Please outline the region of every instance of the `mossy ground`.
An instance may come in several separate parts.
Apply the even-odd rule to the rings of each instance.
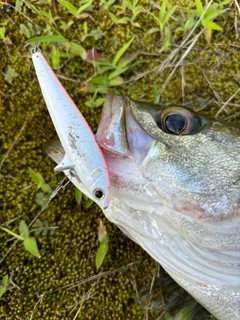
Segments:
[[[157,319],[162,312],[152,313],[139,305],[134,282],[139,290],[151,282],[153,276],[157,274],[156,264],[144,251],[121,233],[118,228],[106,220],[95,204],[86,210],[76,204],[73,186],[69,185],[65,190],[61,190],[41,216],[41,220],[47,220],[58,228],[53,235],[36,237],[42,258],[37,259],[24,250],[20,242],[8,253],[13,241],[8,242],[10,236],[0,231],[0,280],[5,273],[12,277],[13,285],[0,299],[0,319],[113,319]],[[24,5],[26,11],[21,14],[13,9],[0,13],[1,24],[6,26],[6,35],[13,44],[5,44],[1,41],[0,52],[1,61],[0,88],[0,148],[1,152],[0,201],[0,225],[5,226],[16,232],[21,217],[29,223],[41,209],[36,202],[37,187],[33,186],[27,170],[28,167],[40,172],[47,182],[60,182],[63,176],[53,174],[54,163],[43,152],[45,143],[56,135],[43,100],[30,57],[30,46],[25,46],[26,36],[20,33],[20,24],[34,23],[42,28],[42,33],[47,33],[45,24],[29,9]],[[87,50],[93,49],[111,61],[117,50],[134,36],[134,40],[126,54],[138,53],[135,61],[142,62],[135,65],[122,75],[125,82],[135,76],[135,80],[125,84],[118,88],[121,94],[127,95],[134,99],[153,101],[153,84],[161,89],[170,73],[187,49],[189,44],[181,48],[167,66],[159,74],[156,70],[183,41],[186,35],[181,32],[173,32],[177,26],[176,17],[187,18],[194,1],[168,1],[173,5],[178,3],[178,8],[169,22],[172,30],[172,45],[171,50],[161,52],[161,37],[159,32],[150,35],[146,32],[156,24],[147,11],[157,12],[157,8],[149,6],[149,1],[138,1],[146,10],[140,13],[136,19],[140,27],[133,26],[129,23],[125,25],[117,25],[112,22],[107,11],[101,11],[96,3],[90,13],[94,20],[86,16],[89,30],[99,29],[104,32],[103,37],[97,40],[89,36],[82,44],[81,39],[83,20],[75,18],[56,2],[52,1],[35,5],[39,9],[51,11],[53,17],[60,17],[54,21],[58,27],[61,21],[74,21],[73,25],[64,32],[59,29],[68,40],[80,44]],[[239,14],[233,0],[225,13],[218,18],[218,22],[223,28],[223,32],[213,32],[211,43],[207,44],[203,33],[198,39],[196,43],[174,73],[161,95],[161,99],[167,103],[190,105],[212,115],[218,115],[222,118],[229,118],[239,125],[240,97],[239,88],[240,60],[237,18]],[[63,84],[79,107],[93,129],[96,130],[101,108],[94,109],[85,107],[84,102],[90,99],[90,93],[79,92],[83,82],[93,75],[94,69],[91,64],[76,56],[65,62],[59,73],[72,80],[62,79]],[[97,233],[99,218],[104,220],[110,240],[109,250],[99,273],[95,268],[94,258],[98,246]],[[89,278],[106,271],[113,272],[94,279]],[[72,283],[79,283],[75,288],[61,288]],[[7,76],[12,67],[15,72],[11,80]],[[198,27],[192,37],[202,30]],[[50,52],[51,45],[47,45],[46,52]],[[117,14],[117,9],[108,9]],[[147,71],[145,76],[138,76]]]

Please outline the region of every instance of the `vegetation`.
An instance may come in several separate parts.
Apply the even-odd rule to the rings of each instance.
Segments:
[[[44,154],[44,144],[52,139],[55,133],[43,100],[32,64],[30,50],[36,44],[41,43],[45,55],[56,71],[63,84],[81,110],[93,130],[97,127],[105,94],[109,88],[113,88],[117,94],[129,95],[132,99],[187,105],[215,116],[240,123],[240,96],[239,83],[240,65],[238,57],[239,45],[239,31],[237,27],[240,12],[238,1],[163,0],[155,1],[137,0],[65,1],[41,0],[34,2],[17,0],[15,6],[2,3],[0,14],[0,48],[1,64],[0,109],[1,121],[0,144],[0,227],[5,229],[0,232],[0,315],[18,320],[33,319],[108,319],[180,319],[183,315],[191,319],[199,306],[188,300],[182,306],[182,291],[178,288],[180,299],[173,309],[164,314],[164,304],[157,308],[153,307],[155,300],[171,301],[173,294],[166,285],[156,298],[149,294],[142,300],[144,288],[160,277],[160,269],[149,256],[104,217],[100,209],[71,185],[57,189],[57,196],[49,197],[64,176],[53,174],[54,163]],[[19,244],[12,245],[9,232],[22,243],[35,238],[40,255],[39,259],[32,255]],[[100,219],[107,231],[103,238],[98,237]]]

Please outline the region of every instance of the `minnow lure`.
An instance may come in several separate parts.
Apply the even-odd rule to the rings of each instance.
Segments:
[[[43,96],[45,101],[53,123],[64,150],[65,154],[62,160],[54,169],[56,171],[64,171],[69,178],[73,178],[75,183],[78,187],[83,185],[87,191],[87,195],[91,197],[102,209],[108,207],[110,199],[110,185],[109,174],[107,166],[101,150],[96,141],[93,133],[83,116],[70,97],[47,62],[43,55],[39,50],[39,47],[35,47],[32,51],[32,59]]]

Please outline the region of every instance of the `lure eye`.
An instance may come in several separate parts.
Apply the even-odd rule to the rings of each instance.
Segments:
[[[196,132],[199,126],[198,120],[193,113],[186,109],[178,107],[172,107],[166,109],[162,111],[160,117],[160,121],[158,121],[158,124],[161,129],[167,133],[169,133],[179,135],[185,135],[190,134]]]
[[[104,191],[102,189],[96,188],[98,189],[95,189],[93,193],[94,193],[94,196],[98,199],[103,199],[104,197]]]

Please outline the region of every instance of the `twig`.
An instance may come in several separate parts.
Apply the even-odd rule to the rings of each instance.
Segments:
[[[124,266],[112,271],[110,270],[90,277],[82,280],[78,282],[72,283],[59,288],[54,291],[58,291],[62,289],[71,290],[71,289],[81,285],[88,282],[99,279],[101,278],[115,273],[124,271],[129,268],[139,263],[140,262],[132,262],[125,266]]]

